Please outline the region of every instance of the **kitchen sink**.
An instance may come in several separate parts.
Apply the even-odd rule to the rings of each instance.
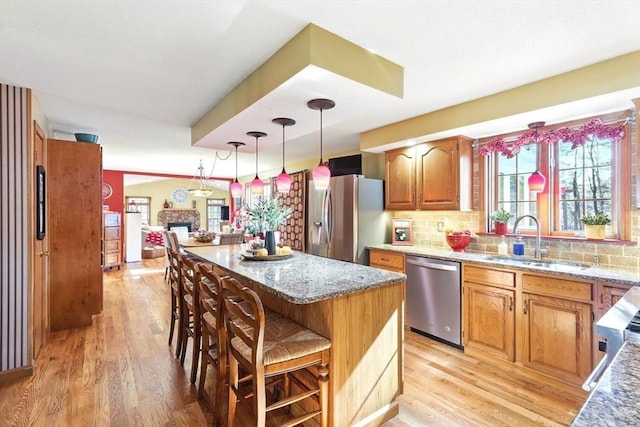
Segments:
[[[494,256],[493,255],[484,257],[485,260],[490,261],[503,263],[508,265],[512,265],[516,266],[521,265],[531,267],[536,267],[543,268],[555,271],[580,271],[588,269],[590,266],[585,264],[555,260],[545,260],[547,259],[538,260],[530,258],[523,258],[504,256]]]

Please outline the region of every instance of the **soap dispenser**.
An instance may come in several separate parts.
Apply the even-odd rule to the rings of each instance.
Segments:
[[[507,244],[505,240],[505,236],[501,236],[501,241],[498,246],[498,255],[505,256],[507,255],[508,248]]]
[[[513,245],[513,255],[516,256],[524,256],[525,250],[525,245],[522,237],[518,236],[515,241]]]

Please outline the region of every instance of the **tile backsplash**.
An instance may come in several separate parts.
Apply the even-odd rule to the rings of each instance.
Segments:
[[[634,268],[640,268],[640,213],[638,209],[631,211],[632,231],[632,240],[636,244],[627,244],[574,240],[542,239],[542,248],[549,251],[542,257],[591,264],[596,254],[598,255],[599,265],[607,267]],[[414,245],[429,246],[447,249],[444,232],[438,232],[438,222],[445,222],[446,225],[468,229],[472,232],[472,240],[466,251],[480,253],[497,254],[497,246],[501,241],[501,236],[489,235],[481,236],[477,235],[479,222],[479,213],[475,211],[468,212],[450,211],[396,211],[392,216],[400,218],[411,218]],[[533,256],[535,239],[525,237],[526,247],[525,256]],[[510,255],[514,238],[506,237]]]

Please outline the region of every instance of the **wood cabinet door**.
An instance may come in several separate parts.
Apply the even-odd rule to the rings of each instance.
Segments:
[[[514,309],[515,299],[515,291],[506,289],[469,282],[464,282],[464,299],[466,318],[465,317],[464,348],[472,348],[489,354],[497,358],[509,361],[515,361],[515,313]]]
[[[101,147],[96,144],[47,139],[48,166],[47,171],[47,232],[49,240],[49,295],[50,331],[58,331],[92,324],[92,315],[100,312],[102,308],[102,269],[101,265],[102,209],[102,176]]]
[[[592,309],[590,304],[582,303],[563,299],[523,293],[524,347],[523,364],[528,367],[552,376],[577,384],[582,384],[592,370],[592,353],[591,349],[592,335]]]
[[[457,137],[443,140],[416,145],[416,185],[417,197],[416,208],[423,210],[459,210],[459,167],[458,144]]]
[[[390,210],[415,210],[415,151],[414,147],[408,147],[389,151],[385,153],[385,209]]]

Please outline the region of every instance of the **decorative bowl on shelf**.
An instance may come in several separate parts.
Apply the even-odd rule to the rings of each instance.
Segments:
[[[468,244],[469,246],[471,235],[462,233],[458,234],[450,234],[446,235],[446,240],[448,244],[454,252],[464,252]]]
[[[94,134],[84,133],[75,133],[74,135],[76,139],[77,142],[96,143],[98,142],[99,136]]]

